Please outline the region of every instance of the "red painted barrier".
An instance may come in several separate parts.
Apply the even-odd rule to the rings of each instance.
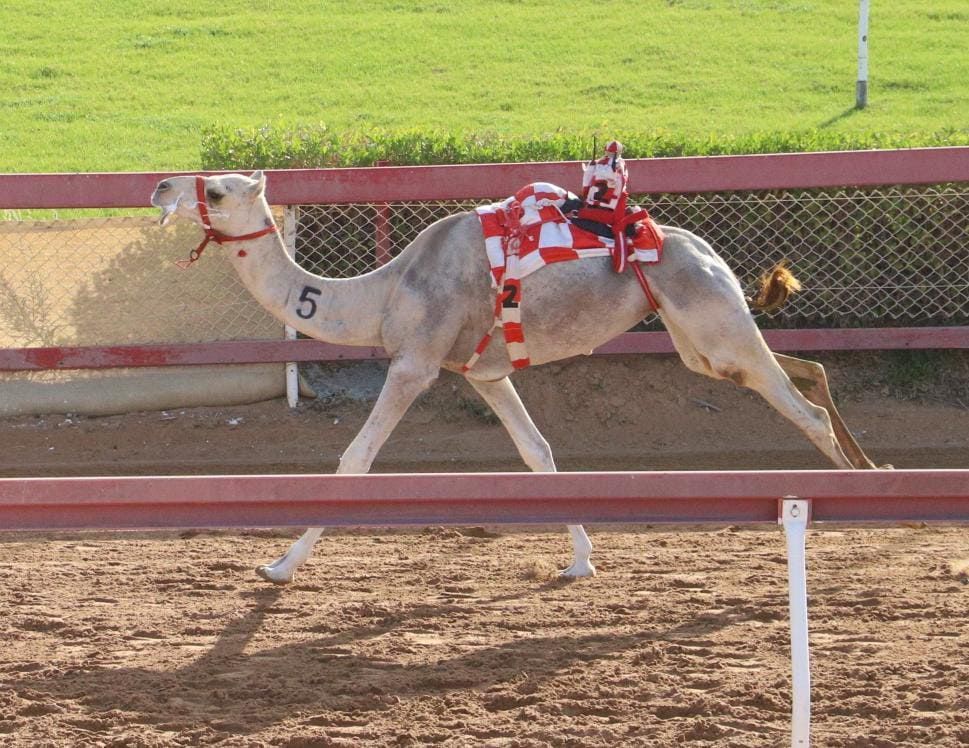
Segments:
[[[940,349],[956,349],[969,348],[969,327],[929,327],[923,328],[880,328],[763,330],[763,337],[774,352],[854,350]],[[668,334],[664,332],[624,333],[596,350],[594,354],[671,353],[675,350]]]
[[[969,146],[877,151],[640,159],[628,159],[633,193],[690,193],[720,191],[969,182]],[[526,183],[543,180],[570,186],[580,181],[580,162],[533,163],[286,170],[269,170],[267,198],[274,205],[376,202],[498,198],[512,194]],[[151,173],[0,174],[0,209],[63,208],[148,208],[151,193],[160,179],[185,172]]]
[[[353,526],[584,523],[758,523],[778,521],[778,499],[794,496],[812,500],[814,521],[916,521],[969,522],[969,470],[654,472],[325,475],[202,476],[63,478],[0,478],[0,530],[262,527],[293,526]]]
[[[245,340],[186,344],[176,344],[0,349],[0,371],[23,371],[201,365],[377,359],[387,358],[382,348],[335,345],[313,340]],[[773,330],[764,331],[764,336],[773,351],[780,352],[827,350],[947,349],[969,348],[969,327],[925,328]],[[670,336],[664,332],[624,333],[596,350],[593,354],[666,354],[675,352]]]
[[[385,352],[380,348],[335,345],[313,340],[241,340],[237,341],[215,341],[206,343],[67,347],[0,349],[0,371],[80,369],[237,364],[386,358]]]

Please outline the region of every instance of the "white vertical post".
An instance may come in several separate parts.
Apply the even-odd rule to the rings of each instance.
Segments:
[[[284,210],[283,231],[283,241],[289,256],[295,260],[296,252],[296,206],[286,206]],[[294,408],[298,405],[299,389],[299,382],[298,363],[289,361],[285,366],[286,386],[286,395],[289,408]],[[288,340],[295,340],[297,336],[296,330],[288,325],[284,325],[284,337]]]
[[[810,738],[811,688],[806,573],[806,531],[810,514],[810,501],[798,499],[784,499],[781,503],[781,521],[786,535],[788,563],[792,674],[792,717],[791,740],[792,748],[808,748]]]
[[[861,109],[866,107],[868,99],[868,46],[869,24],[869,0],[860,0],[858,31],[858,71],[856,87],[856,108]]]

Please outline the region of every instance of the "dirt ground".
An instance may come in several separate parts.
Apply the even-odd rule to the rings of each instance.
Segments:
[[[286,549],[294,531],[0,534],[0,744],[13,746],[328,745],[567,746],[777,746],[788,744],[790,683],[785,555],[782,533],[767,527],[686,528],[609,526],[590,528],[599,576],[568,583],[554,573],[569,560],[569,540],[561,528],[426,528],[332,532],[289,587],[268,587],[251,570]],[[969,527],[814,527],[807,540],[816,746],[969,746]],[[751,393],[689,374],[669,357],[581,359],[521,373],[518,389],[564,470],[819,468],[827,466],[799,434]],[[282,402],[92,418],[61,415],[0,420],[0,475],[329,472],[367,414],[380,366],[310,371],[323,396],[290,412]],[[876,356],[859,353],[823,356],[845,419],[873,460],[902,467],[969,467],[969,357],[959,354]],[[462,381],[447,376],[416,404],[383,450],[376,471],[523,470],[508,437]]]

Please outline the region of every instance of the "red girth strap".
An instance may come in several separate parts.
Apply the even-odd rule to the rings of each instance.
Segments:
[[[629,239],[625,233],[627,227],[643,220],[645,229],[652,234],[657,246],[661,245],[650,224],[648,211],[639,207],[626,214],[626,198],[625,193],[615,210],[595,206],[585,205],[576,213],[579,218],[590,220],[610,226],[614,240],[612,255],[612,265],[615,272],[623,273],[627,266],[628,247]],[[638,262],[634,261],[631,265],[634,273],[653,311],[658,311],[660,307]]]
[[[205,192],[205,182],[203,176],[196,176],[196,184],[197,206],[205,234],[201,243],[190,254],[187,260],[176,261],[176,265],[184,269],[199,259],[209,242],[214,241],[218,244],[256,239],[277,231],[277,227],[272,225],[258,231],[243,235],[231,236],[224,234],[212,228],[209,217]]]
[[[638,262],[633,262],[632,267],[639,283],[654,312],[658,312],[660,308],[659,304],[652,292],[641,266]],[[643,231],[648,233],[657,247],[662,247],[663,242],[657,232],[656,227],[649,218],[648,214],[645,210],[641,209],[630,216],[638,216],[640,213],[645,214],[641,224]]]
[[[640,209],[620,216],[612,222],[611,227],[614,239],[613,256],[613,269],[617,272],[624,272],[627,264],[628,250],[628,238],[625,231],[628,226],[634,224],[638,221],[649,217],[645,210]]]
[[[652,292],[648,282],[639,263],[637,262],[632,262],[632,269],[649,303],[654,311],[659,311],[660,307],[658,302]]]
[[[644,209],[639,208],[623,215],[611,225],[614,238],[613,259],[613,267],[616,272],[623,272],[627,266],[628,244],[631,240],[626,235],[625,231],[627,227],[642,221],[643,229],[653,235],[654,242],[659,246],[661,245],[652,228],[648,212]],[[634,261],[630,265],[653,311],[658,311],[660,307],[638,262]]]

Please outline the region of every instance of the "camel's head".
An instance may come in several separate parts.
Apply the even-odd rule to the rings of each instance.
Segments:
[[[264,221],[269,212],[264,198],[265,180],[264,172],[258,171],[249,176],[232,174],[205,177],[183,176],[172,177],[159,182],[151,196],[151,204],[163,210],[160,221],[164,226],[173,215],[183,216],[205,227],[205,213],[211,227],[222,234],[230,235],[252,231],[253,225]]]

